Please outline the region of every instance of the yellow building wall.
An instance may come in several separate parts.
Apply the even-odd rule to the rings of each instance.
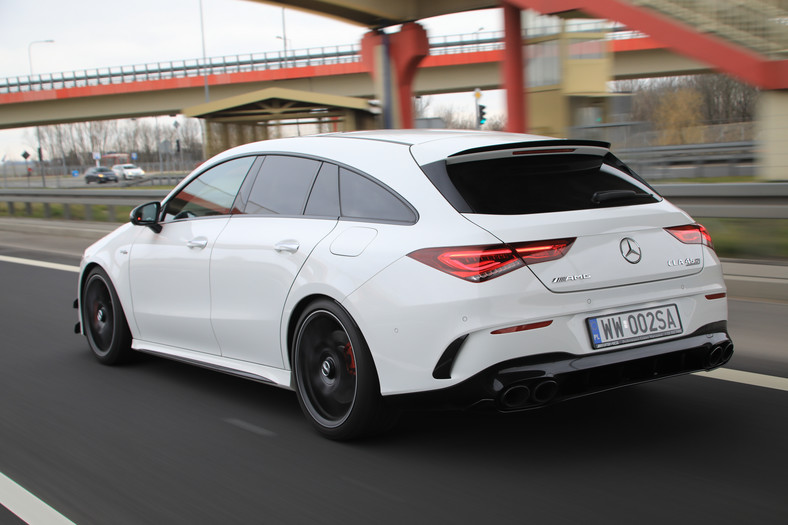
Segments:
[[[528,127],[529,133],[557,137],[562,137],[566,136],[569,121],[568,98],[558,89],[549,89],[528,92]]]
[[[612,69],[612,60],[604,58],[600,59],[566,60],[565,64],[563,88],[564,93],[568,95],[589,94],[603,94],[607,92],[607,82],[611,79]]]

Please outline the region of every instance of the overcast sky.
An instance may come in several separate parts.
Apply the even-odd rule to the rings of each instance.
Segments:
[[[0,77],[26,76],[32,67],[34,74],[198,58],[202,56],[199,0],[0,0]],[[282,50],[282,8],[243,0],[203,0],[206,53],[208,57]],[[285,12],[285,26],[288,48],[297,49],[358,43],[366,28],[287,8]],[[469,33],[502,29],[502,15],[499,8],[439,17],[422,21],[430,36]],[[20,130],[0,131],[0,159],[7,150],[15,151],[21,143],[31,143],[31,134]],[[54,43],[30,43],[39,40],[54,40]],[[434,101],[451,104],[452,98]],[[487,101],[493,111],[496,107],[491,99]]]

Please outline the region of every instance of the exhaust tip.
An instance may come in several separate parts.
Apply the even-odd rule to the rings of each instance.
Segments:
[[[732,342],[728,341],[722,346],[723,363],[726,363],[732,358],[734,346]]]
[[[525,385],[515,385],[506,389],[501,395],[500,399],[501,405],[505,408],[511,409],[520,408],[524,406],[528,403],[531,393],[529,388]]]
[[[558,383],[551,379],[538,383],[534,389],[533,394],[533,400],[538,403],[546,403],[553,399],[558,394]]]
[[[714,346],[710,351],[707,356],[706,360],[707,368],[715,368],[721,365],[723,361],[723,349],[719,346]]]

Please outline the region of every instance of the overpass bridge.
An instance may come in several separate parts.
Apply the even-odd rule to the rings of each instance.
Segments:
[[[278,52],[255,53],[198,59],[131,65],[24,76],[0,79],[0,129],[94,120],[178,114],[185,108],[205,102],[205,82],[206,76],[211,100],[222,99],[274,86],[326,94],[370,98],[376,96],[373,80],[362,61],[360,44],[345,45]],[[504,45],[502,30],[455,35],[429,37],[430,53],[421,63],[414,83],[414,94],[425,95],[502,88],[501,69]],[[636,32],[615,28],[608,35],[613,61],[612,77],[616,80],[704,72],[709,66],[674,53],[652,38]],[[598,29],[599,24],[588,25],[587,29]]]

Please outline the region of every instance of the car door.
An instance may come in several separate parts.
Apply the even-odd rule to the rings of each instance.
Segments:
[[[242,182],[257,158],[249,156],[230,160],[212,167],[193,180],[164,203],[159,234],[147,228],[137,238],[130,251],[130,277],[134,315],[139,332],[138,340],[218,355],[219,347],[210,324],[210,254],[216,240],[229,221],[232,206]]]
[[[329,191],[337,192],[337,166],[311,159],[281,155],[270,155],[265,158],[247,198],[243,196],[242,212],[233,215],[215,243],[211,264],[212,323],[223,356],[279,368],[284,367],[280,337],[283,308],[296,277],[315,246],[336,226],[339,213],[338,198],[333,197],[334,207],[326,206],[307,217],[303,216],[309,192],[321,191],[314,179],[319,172],[318,181],[326,180]]]

